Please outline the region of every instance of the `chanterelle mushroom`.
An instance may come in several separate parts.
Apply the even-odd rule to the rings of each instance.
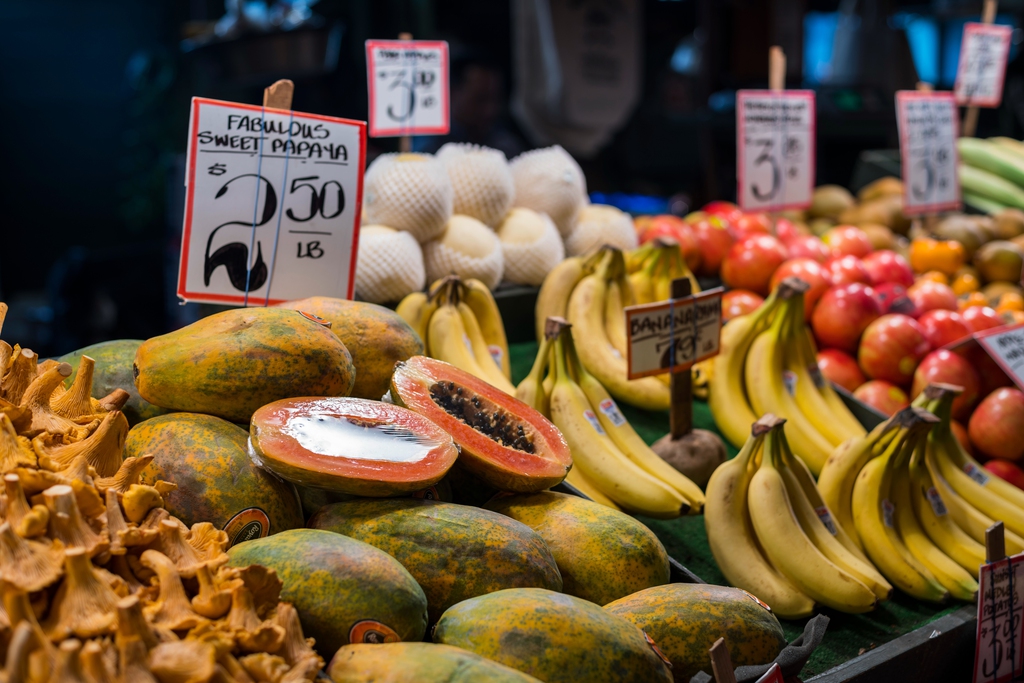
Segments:
[[[97,575],[84,548],[70,548],[66,550],[65,577],[54,598],[48,617],[43,623],[43,629],[52,640],[60,641],[73,635],[82,638],[89,638],[111,632],[116,622],[116,608],[118,597],[111,587]]]

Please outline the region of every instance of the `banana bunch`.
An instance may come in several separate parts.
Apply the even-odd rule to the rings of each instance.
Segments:
[[[539,353],[529,375],[522,382],[515,393],[518,398],[549,417],[564,435],[573,455],[574,467],[565,480],[599,503],[658,518],[673,518],[685,513],[698,514],[703,507],[704,495],[698,486],[654,453],[626,420],[615,401],[599,380],[588,370],[577,352],[570,325],[562,319],[551,318]]]
[[[709,544],[718,565],[729,582],[761,598],[782,618],[797,619],[811,615],[816,604],[849,613],[865,613],[890,596],[892,587],[833,519],[803,461],[792,454],[783,426],[787,421],[770,414],[755,422],[738,456],[717,468],[706,489],[705,522]]]
[[[701,291],[695,276],[687,266],[678,243],[666,238],[660,238],[650,241],[632,251],[626,256],[625,265],[635,298],[635,303],[644,304],[670,299],[671,284],[674,279],[685,277],[690,280],[692,292],[697,293]]]
[[[510,380],[511,372],[508,343],[502,319],[490,290],[476,278],[463,280],[453,275],[438,280],[429,287],[427,292],[416,292],[408,295],[399,304],[396,311],[420,336],[424,343],[426,355],[449,363],[511,395],[517,391]]]
[[[796,278],[786,278],[755,312],[732,320],[722,329],[719,355],[712,359],[708,381],[709,401],[713,416],[722,434],[738,448],[748,440],[749,427],[760,415],[771,413],[788,421],[786,433],[794,451],[807,465],[817,475],[834,449],[848,440],[864,436],[864,429],[818,370],[813,339],[804,321],[803,293],[808,284]]]

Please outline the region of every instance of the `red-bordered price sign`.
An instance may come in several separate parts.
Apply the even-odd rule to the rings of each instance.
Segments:
[[[366,130],[363,122],[193,97],[186,169],[186,201],[177,293],[182,300],[241,305],[266,305],[318,295],[351,299],[353,292],[365,160]]]
[[[1001,101],[1006,68],[1010,50],[1011,40],[1013,30],[1010,26],[969,22],[965,23],[954,91],[958,104],[991,108],[998,107]]]
[[[765,90],[742,90],[737,93],[737,200],[744,211],[771,211],[805,208],[811,203],[815,179],[816,110],[814,91],[802,90],[775,91]]]
[[[1021,622],[1024,615],[1024,553],[984,565],[980,567],[975,661],[973,683],[1002,683],[1020,676],[1024,671],[1024,629]]]
[[[755,682],[757,683],[784,683],[784,679],[780,665],[774,662],[766,673]]]
[[[897,91],[896,96],[897,119],[899,132],[904,198],[903,213],[911,215],[959,209],[961,205],[956,142],[958,135],[957,104],[951,92]]]
[[[438,41],[366,40],[367,76],[369,96],[369,132],[372,137],[389,137],[415,135],[441,135],[449,133],[449,62],[447,41]]]
[[[627,307],[625,311],[628,336],[627,361],[628,378],[633,379],[660,374],[686,371],[695,363],[718,354],[721,326],[721,301],[723,290],[718,288],[689,297],[650,304]]]

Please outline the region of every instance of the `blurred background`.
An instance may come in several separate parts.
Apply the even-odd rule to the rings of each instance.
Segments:
[[[182,184],[189,100],[194,95],[259,104],[263,88],[280,77],[295,81],[294,109],[365,120],[367,102],[364,40],[411,32],[415,38],[448,40],[451,52],[451,135],[414,140],[415,149],[429,151],[452,139],[500,148],[509,156],[557,141],[575,155],[585,171],[590,192],[627,210],[686,212],[691,206],[735,196],[735,90],[767,86],[767,48],[778,43],[787,53],[787,88],[814,88],[818,105],[817,182],[847,185],[873,151],[897,147],[893,94],[922,80],[948,90],[954,82],[963,22],[979,19],[981,1],[815,0],[551,0],[551,7],[569,6],[586,20],[567,33],[593,47],[594,58],[578,67],[596,78],[618,79],[622,96],[607,109],[557,116],[537,100],[550,85],[550,46],[537,38],[536,0],[307,0],[244,2],[240,0],[3,0],[0,4],[0,85],[5,101],[2,109],[0,298],[12,305],[5,332],[46,356],[111,338],[144,338],[167,331],[196,314],[174,298],[183,202]],[[1024,0],[1003,0],[996,21],[1016,27],[1001,108],[981,111],[978,133],[1024,137],[1024,66],[1019,51]],[[397,148],[397,139],[369,139],[368,159]]]

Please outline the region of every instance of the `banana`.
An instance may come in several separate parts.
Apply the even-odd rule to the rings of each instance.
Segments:
[[[749,436],[736,457],[720,465],[713,473],[706,488],[706,501],[704,511],[706,533],[713,557],[729,584],[746,590],[768,604],[774,613],[785,619],[802,619],[814,613],[814,602],[791,582],[779,573],[765,558],[758,547],[747,506],[750,476],[749,467],[762,446],[767,428],[755,423]]]
[[[550,340],[545,338],[542,342],[530,372],[516,388],[515,397],[547,416],[549,412],[545,394],[542,385],[544,372],[548,364],[550,345]]]
[[[516,394],[516,387],[505,377],[497,363],[496,359],[490,353],[487,342],[484,338],[478,322],[471,308],[465,302],[458,302],[457,307],[478,366],[485,375],[484,380],[512,396]]]
[[[904,447],[906,438],[893,442],[885,452],[866,463],[857,476],[853,491],[853,511],[855,525],[868,556],[885,577],[894,585],[913,597],[927,601],[940,602],[948,599],[949,593],[910,553],[896,531],[890,500],[890,488],[892,476],[892,460]]]
[[[634,250],[624,253],[625,274],[630,275],[642,269],[654,250],[655,246],[654,241],[648,241]]]
[[[544,339],[544,331],[547,317],[566,317],[569,299],[574,289],[586,273],[584,267],[584,260],[579,257],[568,257],[552,269],[545,278],[540,289],[535,309],[535,322],[536,334],[538,342]]]
[[[604,313],[604,324],[609,341],[622,357],[626,357],[628,344],[628,336],[626,327],[621,285],[617,280],[611,280],[607,285]]]
[[[575,374],[576,380],[594,411],[601,425],[617,448],[644,471],[678,491],[690,504],[689,514],[700,514],[704,504],[704,494],[696,484],[657,455],[636,432],[622,414],[614,400],[603,386],[580,362],[571,335],[565,341],[568,368]]]
[[[636,304],[647,304],[657,301],[654,285],[654,271],[657,266],[660,259],[660,254],[654,252],[641,269],[629,275],[629,280]]]
[[[421,292],[415,292],[406,296],[395,310],[416,332],[424,343],[424,355],[431,355],[428,340],[429,320],[440,304],[440,297]]]
[[[603,318],[605,292],[604,261],[598,272],[585,276],[574,289],[570,297],[567,317],[572,326],[572,332],[582,364],[586,367],[615,398],[634,406],[653,411],[667,410],[671,404],[669,387],[650,377],[628,381],[626,361],[611,344],[605,331]]]
[[[994,477],[981,468],[974,470],[970,475],[955,465],[949,454],[948,442],[939,441],[935,442],[934,460],[942,476],[952,489],[968,503],[989,517],[1003,521],[1006,528],[1019,535],[1024,534],[1024,510],[995,494],[985,486]]]
[[[804,532],[793,510],[783,477],[776,465],[781,453],[781,424],[770,431],[765,441],[761,465],[750,481],[748,493],[748,508],[757,538],[773,566],[811,598],[822,605],[848,613],[862,613],[873,610],[877,602],[875,593],[869,587],[825,556]]]
[[[906,464],[894,468],[891,487],[892,502],[895,507],[895,522],[899,535],[912,555],[929,570],[939,583],[956,599],[973,602],[978,589],[978,584],[974,577],[933,543],[920,525],[914,512],[910,494],[910,484]]]
[[[838,428],[846,433],[845,439],[864,436],[866,430],[853,414],[839,395],[834,390],[831,384],[821,373],[817,363],[817,353],[814,346],[813,336],[810,329],[805,326],[803,332],[796,337],[798,351],[803,359],[803,364],[807,369],[812,381],[830,407],[832,417],[841,423]]]
[[[964,569],[968,571],[974,578],[978,578],[980,566],[986,562],[985,547],[966,533],[955,523],[949,513],[943,497],[934,485],[926,466],[921,458],[916,458],[909,464],[910,492],[911,504],[918,520],[932,542]]]
[[[591,482],[587,479],[577,467],[571,468],[564,481],[583,493],[593,501],[614,509],[618,510],[620,509],[611,499],[606,496]]]
[[[488,349],[489,354],[507,380],[511,379],[511,369],[509,348],[503,321],[495,300],[489,289],[479,280],[472,278],[464,279],[463,301],[469,306],[477,320]]]
[[[565,437],[573,456],[575,466],[579,467],[583,475],[618,505],[630,511],[662,519],[674,518],[689,511],[689,503],[681,494],[643,471],[618,450],[600,425],[592,411],[584,393],[569,375],[565,363],[565,349],[561,337],[555,343],[556,378],[551,397],[551,419]]]
[[[490,382],[484,371],[480,368],[472,351],[461,316],[457,308],[451,304],[442,304],[431,317],[429,325],[428,336],[432,357],[445,361],[465,371],[486,382]]]
[[[945,453],[955,468],[962,472],[975,474],[974,478],[980,482],[982,477],[977,477],[977,473],[985,474],[987,478],[982,486],[991,494],[995,494],[1014,507],[1024,510],[1024,491],[996,476],[989,476],[980,463],[967,453],[948,427],[948,422],[944,422],[942,426],[936,430],[936,436],[943,441]]]

